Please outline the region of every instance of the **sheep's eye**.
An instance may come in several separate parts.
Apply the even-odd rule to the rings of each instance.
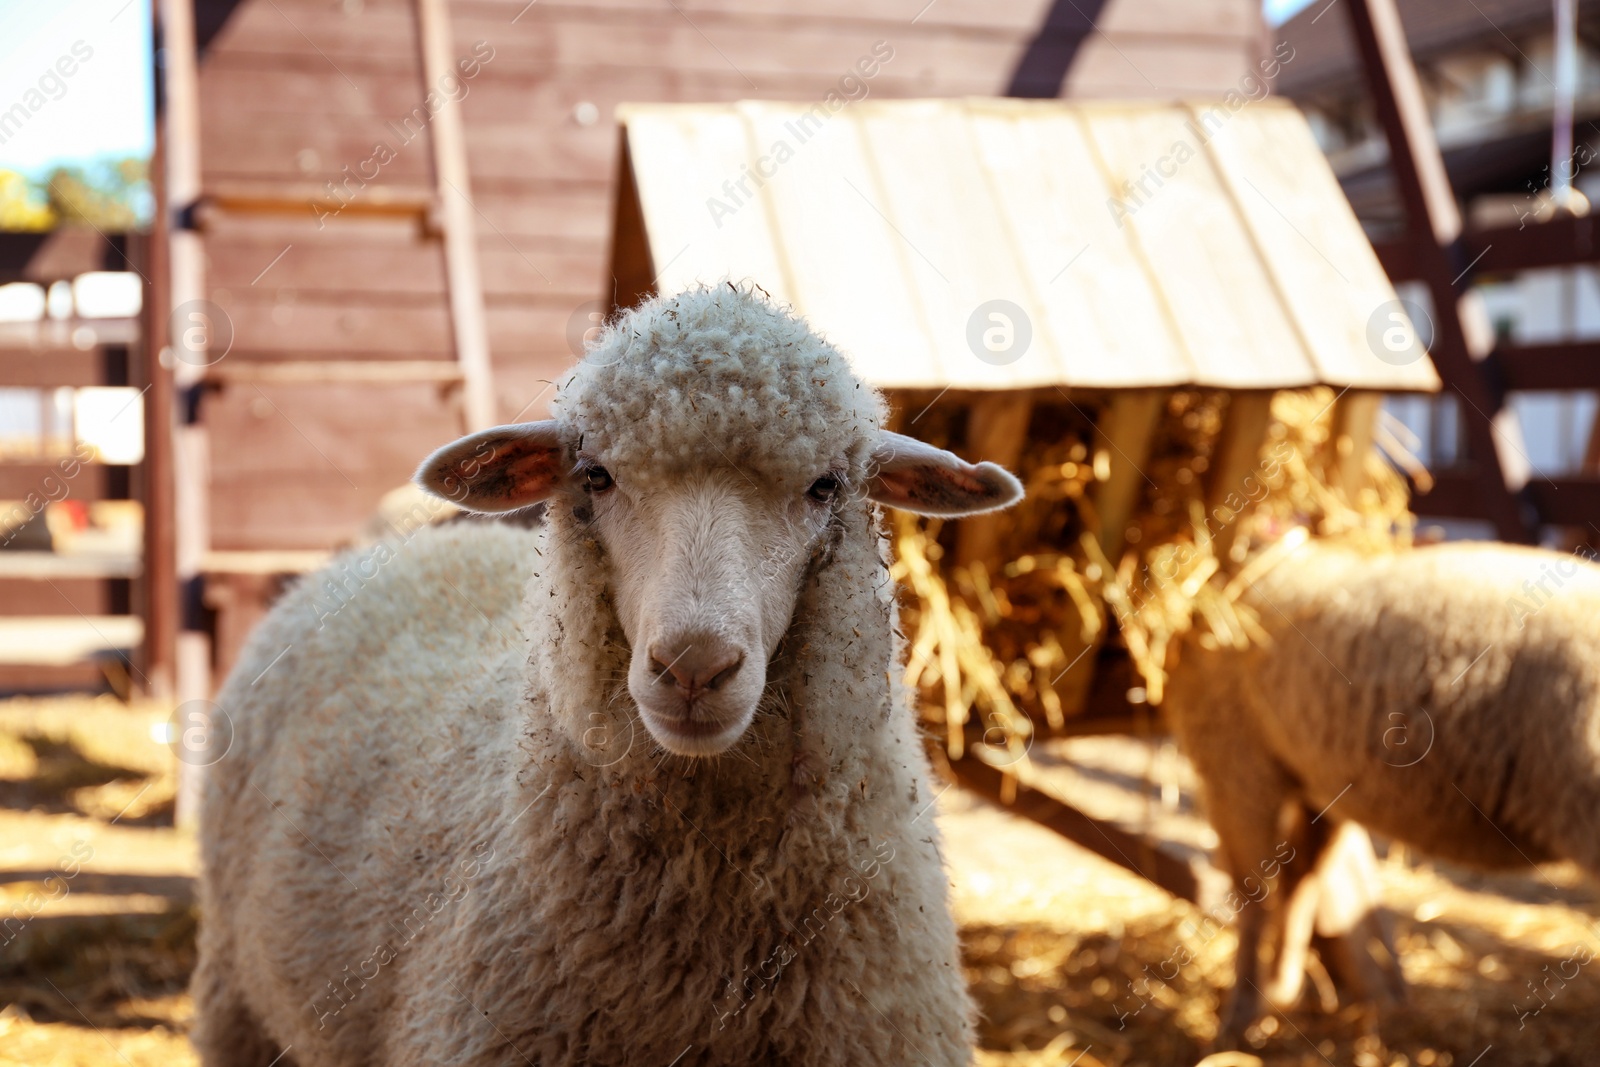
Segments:
[[[598,465],[588,465],[583,470],[584,486],[587,492],[598,493],[603,492],[613,487],[615,481],[606,469]]]
[[[819,478],[808,488],[807,495],[813,501],[824,504],[832,502],[840,487],[838,478],[830,474]]]

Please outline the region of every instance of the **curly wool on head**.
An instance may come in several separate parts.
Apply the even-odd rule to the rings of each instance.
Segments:
[[[714,448],[728,464],[749,467],[774,480],[806,482],[831,469],[854,479],[863,474],[885,412],[881,395],[855,375],[847,357],[789,309],[779,306],[750,284],[719,283],[649,300],[609,323],[562,386],[554,405],[555,418],[575,429],[584,451],[606,465],[665,473],[705,465]]]

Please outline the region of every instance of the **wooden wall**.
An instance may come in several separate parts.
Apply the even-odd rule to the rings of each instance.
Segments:
[[[605,272],[618,139],[611,113],[623,101],[727,101],[745,98],[821,99],[883,40],[894,52],[865,87],[873,98],[978,95],[1170,97],[1220,95],[1251,71],[1265,39],[1255,0],[598,0],[451,0],[455,55],[477,65],[462,102],[500,413],[506,419],[539,417],[592,304],[612,289]],[[450,329],[440,248],[414,219],[357,214],[386,195],[404,199],[430,188],[432,151],[424,132],[406,144],[393,125],[424,101],[411,0],[197,0],[202,34],[202,161],[208,194],[270,191],[306,206],[273,214],[206,211],[209,292],[234,326],[228,361],[450,359]],[[404,481],[421,455],[458,431],[460,415],[435,386],[237,385],[207,390],[201,413],[211,433],[212,544],[219,549],[322,548],[350,536],[383,493]],[[310,197],[364,167],[372,182],[348,186],[351,207],[319,227]]]

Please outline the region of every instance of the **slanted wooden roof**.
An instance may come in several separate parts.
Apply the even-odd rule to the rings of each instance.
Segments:
[[[1425,354],[1410,362],[1378,358],[1367,338],[1374,313],[1397,297],[1298,110],[1277,101],[1252,102],[1231,113],[1223,103],[1141,104],[970,99],[856,102],[829,113],[826,104],[626,105],[618,111],[626,135],[625,175],[637,191],[638,211],[619,210],[618,257],[643,241],[655,289],[670,293],[698,281],[749,278],[796,307],[855,358],[863,375],[881,386],[1007,389],[1045,386],[1285,388],[1321,384],[1383,390],[1436,390],[1439,381]],[[1013,362],[979,359],[967,338],[973,312],[991,299],[1022,307],[1033,330],[1031,345]]]

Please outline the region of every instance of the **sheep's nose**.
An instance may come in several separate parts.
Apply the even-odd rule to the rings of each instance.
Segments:
[[[653,645],[651,651],[652,667],[659,681],[670,675],[679,691],[687,700],[692,701],[704,692],[716,690],[728,682],[738,671],[743,661],[743,653],[719,640],[703,636],[679,642],[669,641]]]

